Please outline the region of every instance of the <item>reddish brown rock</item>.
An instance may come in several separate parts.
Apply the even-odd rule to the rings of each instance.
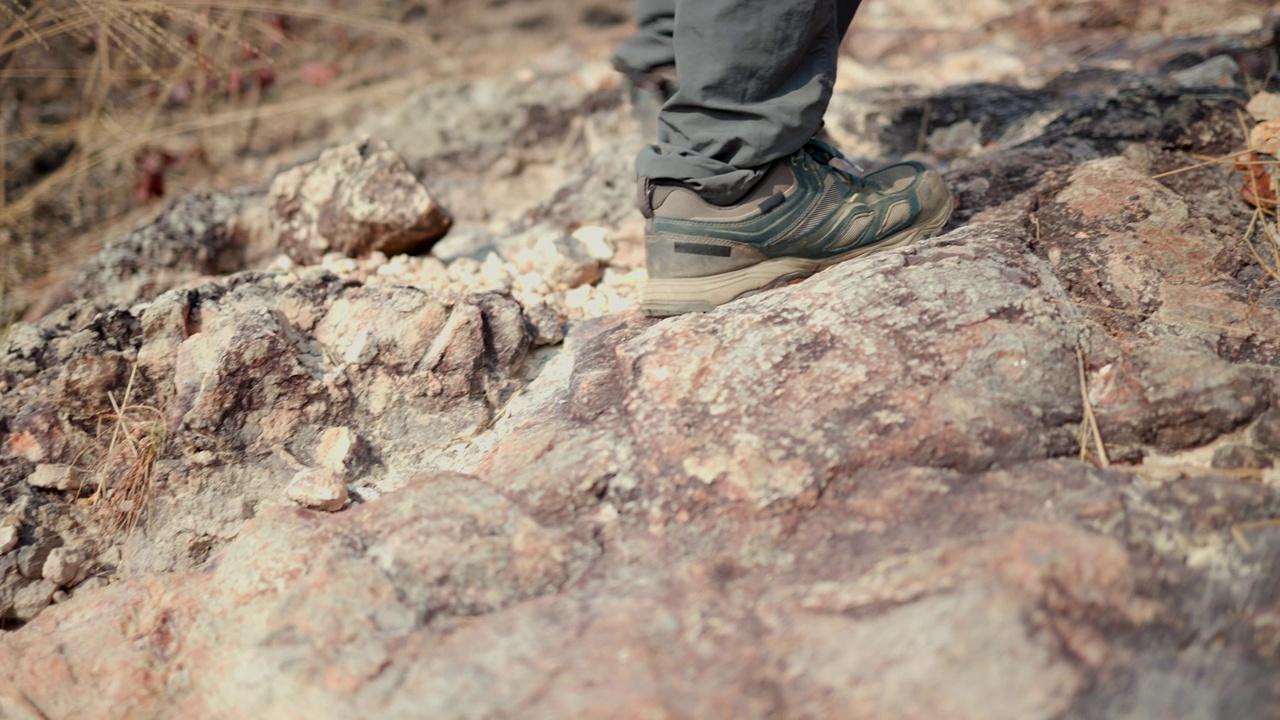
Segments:
[[[1270,454],[1280,456],[1280,408],[1274,407],[1261,416],[1253,431],[1253,438],[1259,448]]]
[[[1200,446],[1253,421],[1269,405],[1269,388],[1250,367],[1233,363],[1229,349],[1239,337],[1231,328],[1247,329],[1252,313],[1248,290],[1228,274],[1246,252],[1228,231],[1200,212],[1199,200],[1185,197],[1151,178],[1140,153],[1085,163],[1073,171],[1066,185],[1037,211],[1038,245],[1077,303],[1110,332],[1098,335],[1091,348],[1089,388],[1105,441],[1120,446],[1150,445],[1166,451]],[[1264,348],[1257,360],[1271,352]]]
[[[1211,463],[1214,468],[1237,470],[1260,470],[1271,468],[1275,462],[1266,452],[1250,446],[1235,444],[1230,444],[1222,447],[1215,451]]]
[[[1151,347],[1136,347],[1090,374],[1090,395],[1105,441],[1118,445],[1144,444],[1170,450],[1201,446],[1248,423],[1267,407],[1269,391],[1249,369],[1231,364],[1193,345],[1167,341]]]
[[[717,312],[663,322],[618,348],[618,376],[627,394],[619,405],[635,440],[638,469],[650,486],[680,486],[762,508],[811,503],[837,472],[906,463],[974,470],[1071,451],[1081,406],[1073,370],[1076,338],[1049,268],[1021,253],[1022,237],[1015,227],[992,225],[958,231],[943,241],[833,269],[804,284],[735,303]]]
[[[399,156],[381,141],[372,139],[326,151],[317,161],[282,173],[273,183],[269,200],[272,227],[280,247],[294,260],[302,264],[316,264],[327,252],[339,252],[352,257],[362,257],[376,251],[388,256],[424,250],[447,232],[452,222],[448,214],[438,206]]]
[[[405,491],[336,517],[277,510],[250,524],[208,572],[119,585],[48,611],[0,648],[6,662],[58,637],[67,649],[53,661],[0,663],[0,679],[28,689],[27,700],[48,716],[63,716],[71,707],[113,718],[119,706],[156,714],[271,714],[286,707],[327,716],[423,714],[458,719],[479,711],[535,717],[602,717],[652,708],[685,716],[1056,718],[1073,708],[1080,694],[1132,660],[1115,631],[1134,632],[1158,622],[1170,609],[1134,566],[1142,557],[1115,540],[1075,525],[1074,516],[1115,492],[1114,478],[1051,462],[977,477],[936,470],[861,474],[840,482],[795,528],[768,516],[696,515],[656,533],[645,517],[603,516],[592,522],[602,545],[538,525],[507,500],[473,480],[451,476],[417,478]],[[162,693],[144,690],[147,672],[184,678]],[[106,667],[117,684],[85,684]],[[86,622],[110,607],[117,623]]]
[[[280,446],[305,446],[350,404],[350,395],[340,371],[323,355],[308,354],[298,343],[286,320],[266,306],[241,310],[232,306],[221,312],[212,302],[203,311],[201,331],[188,338],[179,348],[175,369],[176,403],[181,413],[184,444],[196,450],[224,451],[239,447],[258,453],[270,452]]]
[[[623,480],[617,476],[622,469],[618,455],[619,444],[616,438],[606,434],[576,433],[570,425],[549,421],[505,440],[482,467],[483,479],[497,490],[516,498],[539,520],[563,522],[594,508],[603,494],[611,489],[616,493]]]

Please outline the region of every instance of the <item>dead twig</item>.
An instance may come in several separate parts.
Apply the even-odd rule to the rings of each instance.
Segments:
[[[1272,519],[1260,520],[1243,522],[1234,524],[1231,528],[1231,533],[1234,540],[1247,555],[1253,553],[1253,547],[1244,533],[1256,530],[1274,528],[1280,528],[1280,518]]]
[[[1215,165],[1229,163],[1235,165],[1238,157],[1251,151],[1247,149],[1240,151],[1234,152],[1228,155],[1209,159],[1202,162],[1168,171],[1151,176],[1154,179],[1159,179]]]
[[[924,152],[927,146],[929,131],[929,126],[931,121],[932,107],[930,102],[926,101],[923,108],[921,122],[917,142],[917,152]]]
[[[1084,420],[1081,433],[1087,432],[1088,438],[1092,440],[1099,467],[1107,468],[1111,465],[1092,404],[1089,397],[1084,355],[1081,349],[1077,348],[1077,353],[1079,380],[1084,412]],[[1087,443],[1081,442],[1081,460],[1085,461],[1087,457]]]

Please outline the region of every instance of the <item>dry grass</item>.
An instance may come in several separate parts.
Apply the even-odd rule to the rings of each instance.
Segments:
[[[0,0],[0,231],[10,227],[16,236],[43,247],[118,216],[154,195],[145,184],[184,164],[204,164],[203,177],[260,149],[264,118],[309,117],[319,103],[371,80],[346,60],[378,42],[378,48],[413,46],[420,55],[425,44],[399,21],[404,13],[425,2],[277,2],[270,0],[223,0],[219,2],[116,0]],[[342,70],[338,78],[308,84],[301,73],[311,63]],[[35,267],[15,275],[29,280],[52,268]]]
[[[120,400],[108,393],[113,411],[100,419],[98,437],[105,450],[92,471],[94,490],[88,501],[96,513],[103,542],[112,542],[128,537],[148,514],[154,499],[154,467],[168,440],[163,413],[155,407],[132,403],[138,373],[134,367],[123,396]]]

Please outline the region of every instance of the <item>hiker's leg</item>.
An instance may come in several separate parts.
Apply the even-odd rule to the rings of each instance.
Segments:
[[[853,19],[860,4],[861,0],[838,0],[838,23],[841,39],[847,31]]]
[[[943,176],[919,163],[900,163],[859,178],[835,147],[815,137],[830,100],[840,43],[859,3],[847,0],[677,0],[674,46],[680,87],[661,109],[657,144],[647,147],[638,158],[640,208],[647,218],[645,233],[647,281],[641,296],[640,312],[653,317],[708,311],[745,295],[788,284],[842,262],[901,247],[936,234],[946,226],[955,204]]]
[[[793,153],[818,131],[832,92],[840,42],[858,3],[842,0],[678,0],[675,15],[674,47],[680,87],[659,115],[658,143],[644,148],[637,160],[638,176],[656,181],[682,183],[713,203],[728,204],[742,196],[761,175],[763,166]]]
[[[613,63],[616,69],[633,78],[637,78],[657,68],[667,67],[675,64],[675,53],[673,45],[676,0],[633,0],[634,12],[640,31],[618,47],[613,57]]]

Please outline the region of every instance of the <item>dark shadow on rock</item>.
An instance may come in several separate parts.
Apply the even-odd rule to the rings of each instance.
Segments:
[[[977,103],[970,108],[957,99],[953,111],[957,118],[963,111],[985,123],[993,117],[1007,123],[1035,112],[1058,112],[1038,136],[1009,148],[953,163],[948,176],[959,202],[952,224],[962,224],[982,211],[994,208],[1036,187],[1054,172],[1090,160],[1118,155],[1132,144],[1147,144],[1159,150],[1218,156],[1243,146],[1237,113],[1244,98],[1240,91],[1200,91],[1144,85],[1086,101],[1051,93],[1037,96],[1048,99],[1048,105],[1034,109],[1029,102],[1010,102],[1011,112],[991,116],[1001,106],[984,104],[980,92],[956,96]]]
[[[620,409],[626,394],[626,381],[623,364],[619,356],[619,348],[655,323],[635,315],[623,314],[577,324],[569,334],[568,341],[576,349],[574,370],[571,380],[569,400],[569,417],[576,422],[590,423],[611,410]]]

